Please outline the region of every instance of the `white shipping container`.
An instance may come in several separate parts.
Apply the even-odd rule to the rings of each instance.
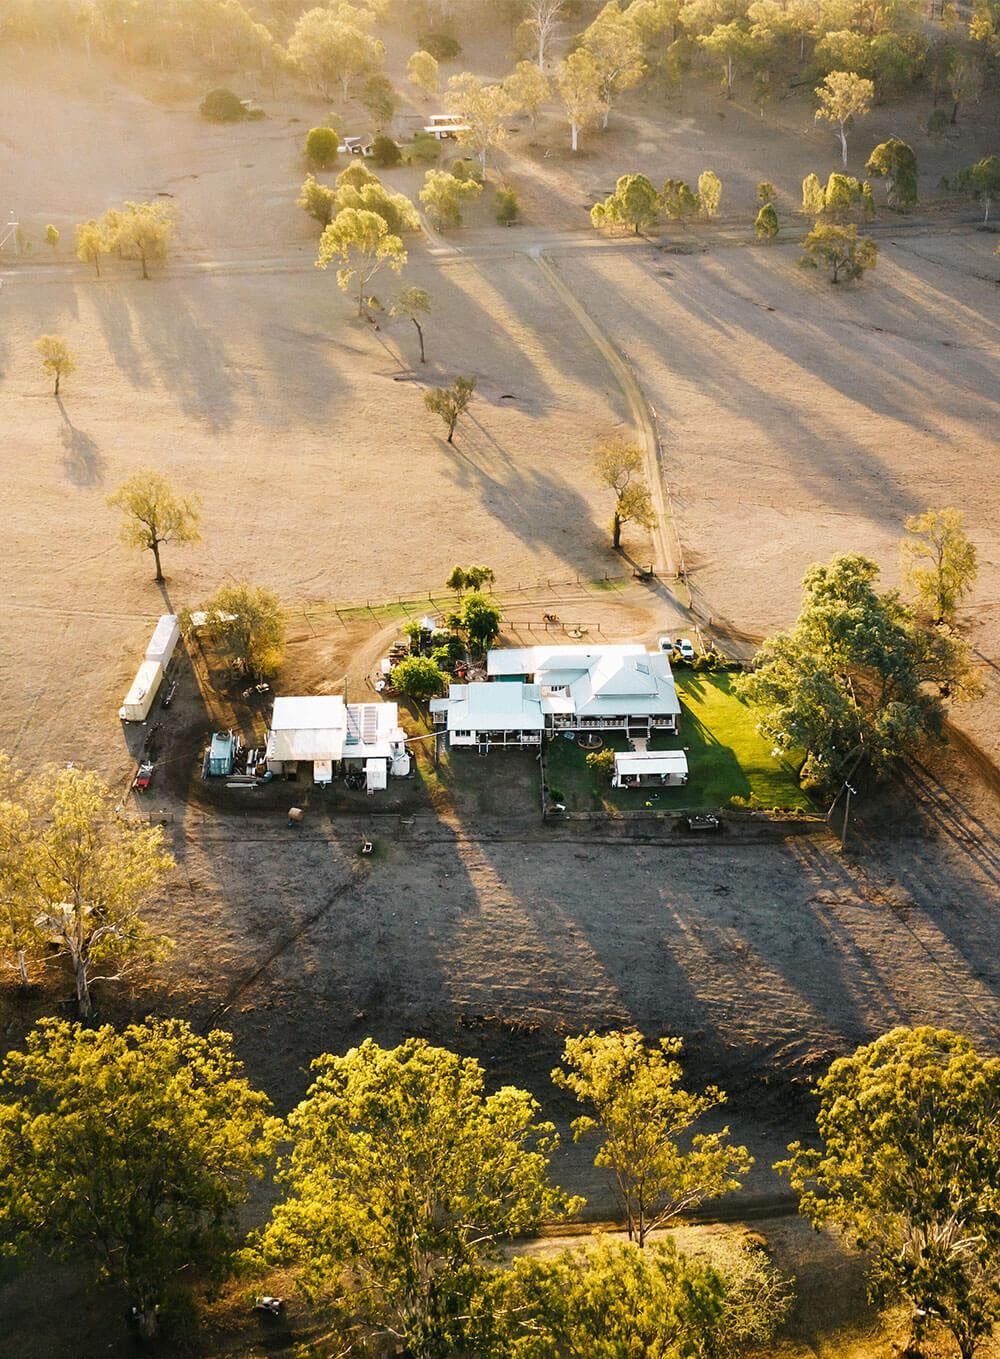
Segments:
[[[120,720],[142,722],[147,717],[163,677],[163,668],[159,662],[146,660],[139,667],[130,689],[119,712]]]
[[[157,662],[165,669],[169,662],[180,636],[179,620],[176,614],[161,616],[148,646],[145,659],[148,661]]]

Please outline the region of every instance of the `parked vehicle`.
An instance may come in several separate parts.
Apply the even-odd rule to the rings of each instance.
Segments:
[[[675,650],[683,660],[690,663],[694,661],[696,653],[693,645],[688,638],[678,638],[675,643]]]
[[[362,137],[344,137],[343,141],[338,148],[338,153],[367,157],[373,156],[373,145],[371,141]]]

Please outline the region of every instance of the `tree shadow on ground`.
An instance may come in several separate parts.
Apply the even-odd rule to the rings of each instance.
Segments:
[[[105,461],[96,440],[87,432],[73,425],[60,396],[56,401],[64,422],[63,427],[60,431],[60,441],[64,450],[63,465],[70,480],[79,487],[91,487],[103,484]]]

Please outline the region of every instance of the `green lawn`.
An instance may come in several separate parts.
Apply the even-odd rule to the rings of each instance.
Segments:
[[[681,669],[674,674],[682,707],[679,737],[655,737],[652,749],[685,749],[688,758],[689,782],[683,787],[615,789],[586,765],[585,752],[574,742],[558,736],[545,747],[549,788],[559,793],[569,810],[620,809],[692,810],[727,807],[732,796],[757,797],[762,806],[811,810],[811,802],[798,786],[794,767],[783,757],[773,758],[770,743],[757,732],[754,711],[732,693],[730,673],[698,673]],[[618,751],[629,748],[624,735],[605,736],[605,744]]]

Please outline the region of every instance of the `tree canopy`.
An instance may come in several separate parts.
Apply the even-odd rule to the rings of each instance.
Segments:
[[[122,509],[123,517],[119,531],[123,545],[151,551],[154,556],[157,582],[164,581],[159,548],[165,543],[190,544],[200,541],[200,499],[196,496],[180,496],[165,477],[148,469],[141,469],[108,498],[109,506]]]
[[[465,634],[473,652],[478,655],[483,655],[493,643],[499,635],[502,617],[500,608],[476,590],[465,598],[460,614],[462,630]]]
[[[452,443],[458,419],[467,409],[472,399],[476,384],[475,377],[458,375],[449,386],[441,388],[431,388],[424,393],[424,401],[427,409],[441,418],[447,428],[447,442]]]
[[[832,71],[815,91],[820,104],[815,114],[816,119],[828,121],[836,126],[841,144],[843,164],[846,168],[848,160],[847,130],[856,120],[869,112],[874,96],[873,82],[851,71]]]
[[[434,659],[426,656],[408,656],[397,663],[390,672],[390,678],[393,688],[403,695],[421,702],[443,694],[446,687],[446,677]]]
[[[342,1056],[323,1055],[312,1064],[314,1083],[286,1123],[291,1149],[279,1173],[286,1192],[262,1238],[267,1257],[297,1262],[304,1287],[311,1291],[340,1290],[345,1309],[373,1333],[390,1334],[418,1359],[449,1354],[467,1327],[466,1306],[483,1278],[483,1265],[498,1258],[499,1244],[577,1206],[550,1184],[547,1166],[558,1143],[551,1125],[537,1120],[538,1104],[528,1093],[507,1085],[488,1095],[480,1064],[414,1038],[389,1051],[369,1039]]]
[[[843,278],[853,281],[862,277],[865,272],[876,265],[878,249],[876,243],[871,237],[859,236],[857,224],[840,224],[829,222],[818,222],[802,241],[804,253],[799,262],[807,268],[829,268],[832,282],[837,285]]]
[[[59,1020],[42,1019],[29,1034],[24,1051],[9,1051],[0,1074],[0,1235],[8,1252],[30,1257],[39,1252],[81,1261],[98,1276],[121,1286],[136,1309],[146,1335],[155,1332],[158,1307],[188,1270],[206,1281],[224,1274],[239,1240],[237,1212],[268,1160],[275,1130],[266,1096],[251,1088],[232,1052],[230,1036],[217,1031],[200,1038],[181,1020],[150,1020],[118,1032],[113,1027],[85,1028]]]
[[[243,581],[224,584],[201,607],[212,621],[212,629],[232,662],[240,671],[259,679],[271,679],[277,674],[284,658],[286,632],[284,611],[277,595],[262,587],[254,587]]]
[[[600,1142],[594,1165],[611,1170],[614,1186],[626,1218],[629,1239],[644,1247],[650,1231],[705,1200],[735,1190],[753,1162],[745,1147],[730,1143],[728,1127],[716,1133],[693,1135],[689,1151],[682,1150],[678,1140],[701,1116],[725,1102],[724,1092],[713,1086],[696,1095],[680,1087],[682,1068],[677,1058],[682,1049],[681,1039],[663,1038],[649,1047],[640,1033],[632,1030],[566,1039],[562,1066],[552,1071],[552,1080],[594,1111],[573,1121],[574,1140],[595,1134]]]
[[[595,204],[591,210],[591,219],[594,226],[599,228],[605,226],[630,228],[637,236],[643,229],[656,223],[659,212],[659,195],[647,176],[640,174],[628,174],[617,179],[615,191],[602,202]]]
[[[936,1320],[952,1332],[964,1359],[971,1359],[978,1341],[992,1332],[1000,1314],[1000,1059],[980,1057],[967,1040],[947,1030],[898,1028],[833,1064],[819,1083],[818,1150],[792,1143],[790,1159],[780,1165],[800,1194],[800,1211],[817,1226],[836,1224],[869,1256],[874,1295],[881,1301],[901,1301],[909,1307],[917,1343]]]
[[[406,262],[407,253],[399,236],[390,231],[383,216],[367,208],[346,207],[326,226],[320,239],[317,266],[325,270],[332,261],[338,261],[337,282],[342,291],[347,291],[354,283],[357,288],[358,317],[367,315],[366,290],[377,273],[385,266],[398,274]]]
[[[926,735],[940,733],[943,712],[935,685],[961,684],[968,656],[958,640],[921,626],[895,590],[877,591],[878,565],[861,555],[846,555],[808,569],[803,582],[805,597],[796,625],[766,641],[757,654],[752,672],[733,680],[737,694],[760,707],[760,730],[781,749],[803,751],[807,754],[806,773],[822,782],[845,775],[852,760],[863,757],[878,776],[888,774],[894,760],[913,749]]]
[[[866,174],[885,178],[888,204],[903,211],[917,202],[918,194],[917,162],[911,147],[900,139],[893,137],[874,148],[866,164]]]
[[[649,488],[644,476],[644,459],[640,449],[620,441],[614,441],[595,450],[595,470],[599,480],[615,493],[615,503],[612,516],[612,547],[616,550],[620,549],[622,527],[630,521],[652,530],[657,521]]]
[[[117,798],[97,774],[70,766],[46,766],[30,778],[18,773],[5,761],[0,794],[0,899],[5,905],[3,941],[18,957],[23,980],[26,955],[65,957],[72,971],[79,1013],[87,1018],[92,1012],[91,988],[96,980],[115,980],[162,952],[170,942],[155,935],[144,920],[144,909],[163,883],[174,862],[165,849],[162,829],[133,822],[119,815]]]
[[[34,346],[40,357],[43,370],[54,379],[53,395],[59,397],[61,379],[75,371],[76,366],[75,357],[62,336],[45,334],[38,337],[34,342]]]
[[[427,210],[435,227],[439,230],[461,226],[463,205],[477,201],[482,191],[482,186],[476,179],[463,179],[445,171],[431,169],[426,172],[424,184],[419,193],[420,200]]]
[[[958,606],[974,587],[978,572],[976,549],[963,531],[963,513],[953,508],[946,508],[938,511],[928,510],[920,515],[910,516],[906,521],[907,536],[900,545],[904,579],[916,598],[918,610],[937,625],[954,622]]]
[[[450,78],[446,100],[447,108],[467,124],[467,130],[458,134],[461,143],[473,149],[479,157],[482,170],[485,175],[488,151],[504,142],[507,134],[506,121],[514,110],[514,102],[503,84],[485,82],[467,72]]]
[[[565,110],[565,114],[571,130],[571,150],[575,153],[578,149],[579,132],[593,125],[604,108],[602,93],[602,73],[593,55],[586,47],[581,47],[567,56],[557,68],[555,79]]]

